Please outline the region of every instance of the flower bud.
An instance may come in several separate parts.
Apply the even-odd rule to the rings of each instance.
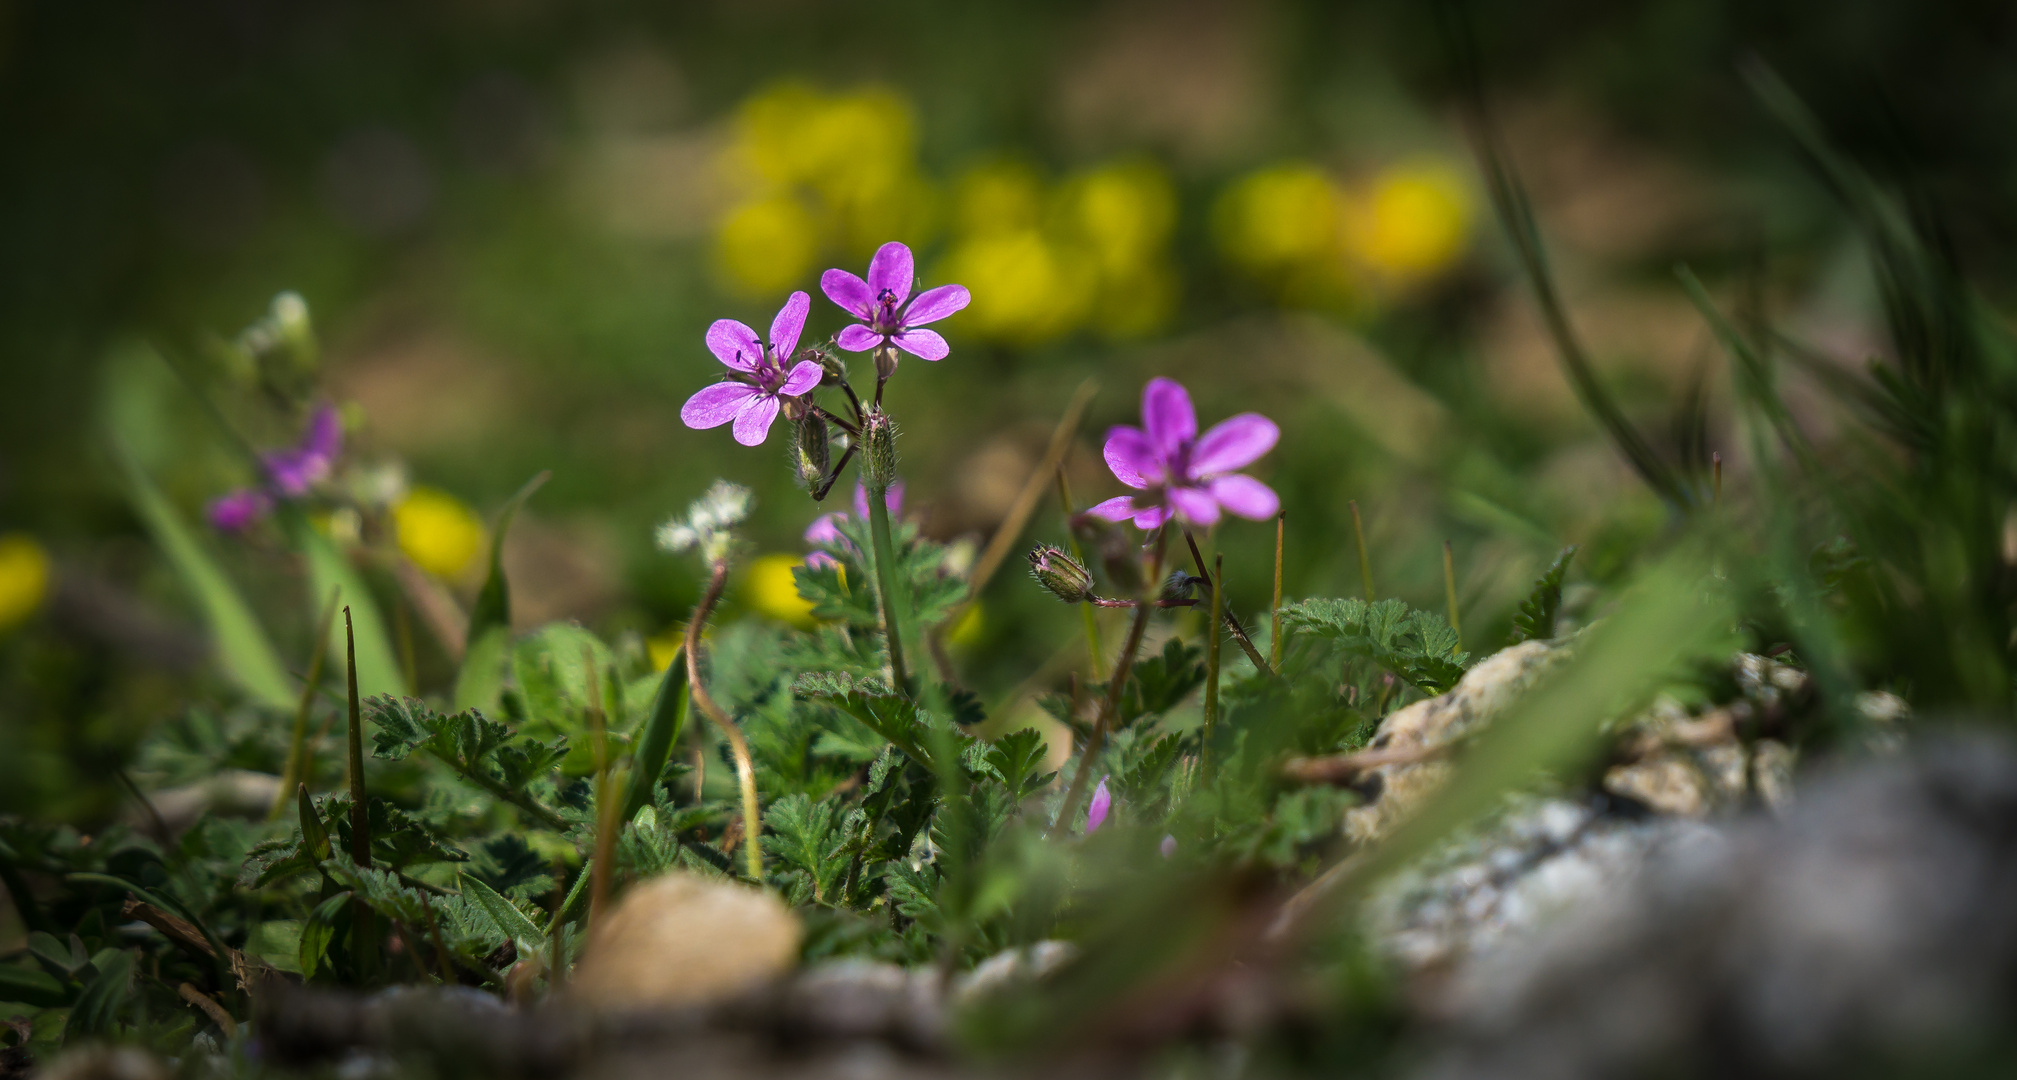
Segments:
[[[872,495],[879,496],[895,482],[898,459],[895,444],[897,432],[893,421],[888,414],[877,409],[868,413],[863,422],[861,431],[862,447],[867,466],[867,483]]]
[[[897,369],[898,363],[898,351],[894,346],[886,344],[876,348],[873,352],[873,358],[879,382],[886,381],[893,376]]]
[[[1094,582],[1089,571],[1059,548],[1049,545],[1043,545],[1031,550],[1028,555],[1032,576],[1044,587],[1065,603],[1079,603],[1093,597]]]
[[[837,385],[846,379],[845,361],[829,349],[816,346],[811,352],[810,357],[820,365],[822,370],[821,386]]]
[[[801,487],[814,488],[825,478],[830,463],[829,450],[830,442],[828,428],[824,417],[816,411],[807,410],[798,420],[790,450],[790,459],[795,478]]]
[[[1163,602],[1170,602],[1194,599],[1196,587],[1206,582],[1204,579],[1193,576],[1184,571],[1178,570],[1171,573],[1163,582],[1158,599]]]

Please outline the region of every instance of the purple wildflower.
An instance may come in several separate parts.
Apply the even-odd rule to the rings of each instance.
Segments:
[[[843,269],[829,269],[821,276],[821,289],[832,301],[864,322],[847,326],[837,337],[837,344],[848,351],[859,352],[890,344],[930,362],[940,360],[949,354],[949,346],[937,332],[917,328],[950,315],[966,307],[971,299],[966,287],[954,284],[940,286],[911,297],[914,262],[911,250],[901,242],[885,243],[873,257],[866,281]]]
[[[1157,377],[1143,391],[1143,428],[1116,426],[1109,431],[1103,454],[1115,476],[1128,486],[1149,493],[1148,497],[1121,496],[1090,507],[1085,513],[1111,522],[1131,518],[1138,529],[1154,529],[1174,516],[1190,524],[1209,527],[1218,521],[1222,510],[1251,520],[1264,520],[1279,512],[1279,497],[1263,483],[1235,472],[1257,460],[1275,445],[1280,434],[1277,425],[1259,414],[1247,413],[1229,418],[1199,436],[1195,413],[1187,391],[1172,379]]]
[[[1162,857],[1168,859],[1176,853],[1178,846],[1176,838],[1172,835],[1166,834],[1159,844],[1159,850]]]
[[[1091,798],[1089,805],[1085,833],[1089,835],[1096,831],[1104,822],[1111,808],[1112,797],[1108,787],[1108,776],[1103,776]]]
[[[222,532],[241,532],[266,515],[271,509],[272,501],[264,492],[256,489],[238,489],[214,500],[208,505],[207,516],[212,526]]]
[[[269,452],[263,455],[263,462],[273,487],[277,493],[287,497],[298,497],[307,493],[312,486],[329,476],[342,447],[342,432],[340,418],[334,406],[324,404],[314,412],[302,441],[297,447]]]
[[[839,547],[852,551],[853,546],[839,530],[839,523],[848,519],[846,512],[837,511],[819,515],[803,534],[804,541],[810,544]],[[891,485],[885,493],[885,507],[891,515],[901,516],[905,486],[900,481]],[[856,520],[867,520],[869,513],[868,493],[864,485],[857,482],[854,491],[853,504]],[[827,553],[815,551],[805,559],[807,567],[815,567],[835,561]]]
[[[768,346],[747,325],[732,319],[716,320],[705,335],[708,348],[732,373],[729,380],[702,389],[687,400],[680,413],[682,421],[690,428],[707,430],[732,422],[735,441],[748,447],[763,443],[786,398],[795,398],[812,390],[822,378],[821,365],[808,359],[786,369],[798,342],[811,304],[807,292],[793,292],[773,320]]]

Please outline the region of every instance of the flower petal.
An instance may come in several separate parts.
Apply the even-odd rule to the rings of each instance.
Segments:
[[[1220,507],[1215,498],[1204,489],[1180,486],[1168,488],[1168,498],[1180,517],[1189,523],[1204,527],[1215,525],[1220,516]]]
[[[680,412],[681,421],[690,428],[704,431],[733,421],[752,396],[761,394],[758,390],[744,383],[729,381],[714,384],[704,388],[693,395],[684,403]]]
[[[758,393],[748,399],[745,405],[734,417],[733,434],[737,442],[745,446],[756,446],[764,442],[769,430],[781,407],[779,400],[774,394]]]
[[[928,361],[939,361],[949,354],[949,346],[941,335],[929,329],[908,329],[891,337],[891,341],[898,347]]]
[[[816,518],[803,534],[803,540],[810,544],[839,544],[843,539],[836,522],[845,517],[844,513],[836,511],[823,514]],[[809,557],[807,565],[814,565]]]
[[[853,352],[867,351],[883,343],[885,336],[861,324],[850,324],[841,330],[837,337],[836,342],[842,349]]]
[[[1240,473],[1214,478],[1207,484],[1210,495],[1227,511],[1235,515],[1252,520],[1264,520],[1274,516],[1280,511],[1280,500],[1276,493],[1259,481]]]
[[[1133,523],[1136,527],[1145,531],[1156,529],[1167,521],[1173,513],[1167,504],[1159,504],[1143,509],[1133,517]]]
[[[816,387],[823,375],[823,370],[820,364],[810,360],[803,360],[793,367],[779,391],[783,396],[796,396],[804,394]]]
[[[861,278],[845,270],[835,268],[824,271],[820,282],[823,293],[833,302],[851,314],[863,319],[873,318],[874,291]]]
[[[933,288],[919,294],[906,310],[902,322],[907,327],[920,326],[948,316],[965,308],[970,302],[970,294],[966,287],[954,283]]]
[[[1175,458],[1183,443],[1196,437],[1197,431],[1195,412],[1187,391],[1173,380],[1158,376],[1144,387],[1142,403],[1143,425],[1148,435],[1166,460]]]
[[[853,504],[855,516],[860,520],[867,521],[869,516],[869,507],[867,489],[863,483],[857,481],[854,487],[853,496]]]
[[[746,372],[754,370],[762,356],[762,344],[753,329],[737,320],[721,319],[712,324],[706,334],[706,344],[712,354],[725,365],[733,369]]]
[[[1108,777],[1103,776],[1089,802],[1085,833],[1089,835],[1101,827],[1109,813],[1112,802],[1112,797],[1108,787]]]
[[[208,505],[207,514],[213,527],[222,532],[237,532],[242,531],[267,514],[271,508],[271,501],[264,493],[254,489],[238,489],[214,500]]]
[[[1270,450],[1279,440],[1279,428],[1272,420],[1255,413],[1243,413],[1230,418],[1207,430],[1198,440],[1189,462],[1189,472],[1193,478],[1205,478],[1234,471],[1253,463]]]
[[[793,291],[774,319],[771,327],[770,340],[772,358],[781,366],[787,362],[796,349],[810,307],[810,297],[805,291]]]
[[[1162,456],[1146,434],[1138,428],[1122,425],[1110,429],[1103,451],[1104,458],[1117,479],[1127,486],[1138,489],[1146,489],[1164,478],[1165,468]]]
[[[1108,521],[1117,522],[1131,518],[1140,512],[1131,496],[1119,496],[1094,505],[1081,512],[1086,515]]]
[[[867,282],[873,296],[878,298],[886,290],[893,294],[895,302],[900,308],[909,295],[914,277],[914,261],[910,249],[902,243],[893,241],[882,245],[875,254],[870,265]]]
[[[324,462],[333,464],[334,459],[340,454],[342,445],[342,429],[339,413],[333,405],[324,404],[318,408],[312,417],[300,448],[302,458],[318,458]]]

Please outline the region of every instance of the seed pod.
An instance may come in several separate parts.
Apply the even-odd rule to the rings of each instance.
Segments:
[[[893,421],[888,414],[879,410],[868,412],[862,426],[862,445],[867,465],[867,481],[872,496],[879,497],[895,482],[898,459],[895,444],[897,432]]]
[[[795,478],[801,487],[814,488],[825,478],[830,462],[830,441],[828,428],[824,417],[816,411],[807,410],[798,420],[790,450],[791,464]]]
[[[1066,603],[1079,603],[1093,597],[1094,582],[1089,571],[1061,549],[1050,545],[1043,545],[1031,550],[1028,555],[1032,576],[1045,588]]]

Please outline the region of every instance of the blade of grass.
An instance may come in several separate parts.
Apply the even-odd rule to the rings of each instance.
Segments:
[[[317,629],[291,734],[289,748],[274,801],[268,815],[268,821],[277,819],[293,795],[293,790],[311,768],[306,743],[308,722],[319,688],[340,592],[333,588],[317,622]]]

